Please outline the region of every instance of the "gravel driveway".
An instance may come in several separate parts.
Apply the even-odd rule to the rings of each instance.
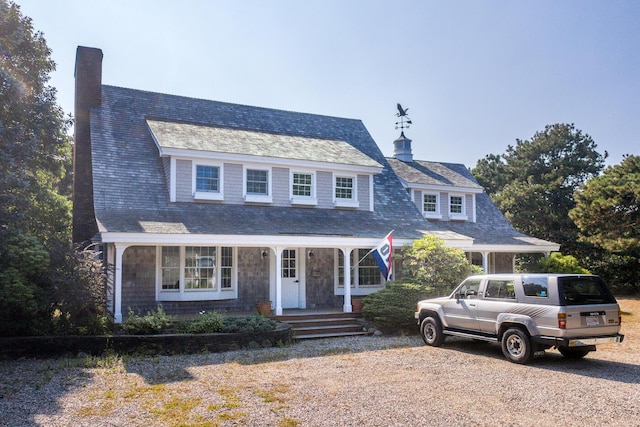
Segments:
[[[509,363],[503,357],[498,345],[448,338],[442,348],[425,347],[418,336],[400,337],[360,337],[305,341],[289,347],[172,357],[124,358],[119,357],[0,362],[0,426],[233,426],[396,426],[417,425],[494,426],[574,426],[597,425],[640,426],[640,305],[639,300],[620,300],[628,321],[623,322],[624,344],[603,346],[580,361],[569,361],[553,351],[525,366]]]

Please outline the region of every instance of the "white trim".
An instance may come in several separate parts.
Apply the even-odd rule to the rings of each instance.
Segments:
[[[187,290],[185,287],[186,247],[191,245],[179,245],[179,252],[180,261],[179,270],[179,289],[175,290],[162,290],[162,247],[176,246],[178,245],[156,245],[156,301],[192,301],[213,300],[238,299],[237,268],[237,247],[232,247],[232,263],[231,288],[221,288],[221,260],[222,252],[221,248],[226,245],[212,245],[210,244],[201,246],[216,247],[216,276],[215,281],[216,285],[215,289],[201,289]]]
[[[365,296],[385,288],[386,284],[385,279],[380,272],[380,284],[370,285],[360,285],[359,282],[359,254],[359,249],[370,249],[368,248],[358,247],[348,248],[338,247],[334,249],[334,295],[344,295],[346,300],[348,297],[350,305],[350,296]],[[347,277],[352,286],[339,285],[339,254],[342,253],[345,261],[344,280],[347,284]],[[351,254],[348,258],[345,257],[345,250]],[[347,272],[347,262],[349,270]]]
[[[332,179],[332,190],[333,196],[334,206],[338,207],[357,208],[359,207],[358,190],[357,192],[358,182],[357,175],[345,174],[339,174],[334,172]],[[352,179],[352,196],[350,199],[344,198],[336,198],[336,188],[337,190],[336,182],[337,178],[348,178]]]
[[[224,165],[218,162],[199,160],[192,160],[192,195],[195,200],[224,200]],[[217,192],[200,191],[196,191],[197,166],[217,167],[219,172],[219,184]]]
[[[435,191],[453,193],[461,193],[478,194],[483,193],[484,189],[480,187],[461,187],[455,186],[437,185],[433,185],[413,183],[409,183],[407,186],[410,188],[422,191]]]
[[[420,209],[423,217],[430,219],[442,219],[441,207],[440,198],[440,192],[430,191],[420,191],[421,197]],[[436,197],[435,206],[435,212],[425,211],[424,208],[424,199],[426,195],[432,195]]]
[[[467,221],[468,219],[466,205],[466,194],[458,193],[448,193],[448,215],[450,220],[462,220]],[[451,207],[452,207],[451,200],[454,197],[461,198],[461,213],[456,213],[452,212]]]
[[[475,223],[477,222],[477,215],[476,208],[477,204],[476,199],[476,194],[472,194],[472,208],[471,206],[472,211],[471,216],[472,214],[472,222]]]
[[[244,155],[232,153],[212,152],[210,151],[167,148],[161,150],[160,154],[162,157],[167,156],[173,156],[184,159],[193,160],[199,159],[233,163],[250,163],[258,165],[267,165],[271,167],[285,167],[290,168],[313,169],[319,171],[338,171],[352,173],[378,174],[382,172],[384,168],[378,162],[378,166],[371,166],[348,164],[333,163],[318,161],[274,157],[254,155]]]
[[[265,203],[269,204],[272,203],[273,186],[272,173],[272,168],[259,165],[249,164],[243,164],[243,197],[245,202],[256,203]],[[267,172],[267,194],[247,194],[247,171],[249,170],[263,171]]]
[[[369,210],[370,212],[374,212],[374,201],[375,197],[374,188],[374,177],[373,175],[369,175],[369,199],[370,201],[369,206]]]
[[[315,171],[296,169],[289,169],[289,190],[290,200],[292,204],[299,205],[309,205],[316,206],[318,202],[316,194],[317,183],[316,178],[316,173]],[[311,175],[311,181],[310,196],[305,196],[293,195],[294,178],[294,174],[307,175]]]
[[[170,202],[176,202],[177,198],[177,188],[176,190],[177,182],[177,161],[175,157],[170,157],[170,185],[169,183],[170,191]]]

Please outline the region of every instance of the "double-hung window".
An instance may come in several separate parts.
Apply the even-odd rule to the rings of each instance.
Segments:
[[[217,200],[223,200],[222,182],[222,169],[221,165],[215,164],[194,164],[192,183],[194,199]]]
[[[271,203],[272,199],[271,197],[270,180],[271,173],[270,169],[259,169],[245,168],[244,173],[244,184],[245,200],[249,202],[260,202]]]
[[[449,195],[449,214],[451,219],[467,219],[466,214],[465,199],[465,195]]]
[[[230,247],[202,246],[164,246],[157,249],[158,266],[158,301],[186,301],[237,298],[235,250]]]
[[[382,286],[384,279],[370,249],[361,249],[352,250],[351,267],[358,266],[351,269],[351,287],[357,289],[374,288],[378,288]],[[342,250],[336,249],[337,255],[337,287],[340,291],[344,289],[344,255]],[[368,294],[369,291],[363,292]]]
[[[423,193],[423,201],[422,208],[423,216],[427,218],[441,218],[440,209],[439,198],[439,194],[435,193]]]
[[[358,207],[356,181],[356,177],[354,176],[334,175],[334,202],[337,207]]]
[[[312,205],[316,205],[317,203],[315,187],[315,174],[311,172],[296,172],[292,172],[290,177],[291,181],[291,200],[292,204]]]

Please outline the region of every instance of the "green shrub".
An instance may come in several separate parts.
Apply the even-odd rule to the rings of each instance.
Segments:
[[[139,335],[160,334],[166,331],[172,323],[172,318],[165,313],[161,305],[160,304],[155,312],[149,312],[144,316],[139,316],[130,309],[128,317],[122,325],[124,331],[129,334],[134,335]]]
[[[588,270],[579,265],[578,259],[571,255],[563,255],[559,252],[553,252],[547,257],[543,257],[534,268],[532,272],[547,273],[564,273],[587,274],[591,273]]]
[[[213,311],[197,315],[199,316],[193,320],[185,322],[182,324],[179,330],[181,332],[194,334],[209,333],[216,333],[222,331],[224,320],[224,316],[217,312]]]
[[[278,322],[263,316],[254,316],[232,317],[225,317],[222,332],[231,333],[257,333],[273,331],[277,328]]]
[[[365,297],[365,303],[362,312],[363,317],[368,320],[374,322],[377,327],[383,330],[409,330],[416,327],[416,322],[414,315],[416,304],[419,300],[424,299],[432,294],[434,289],[410,282],[388,282],[385,289]]]
[[[412,245],[405,245],[395,258],[400,274],[395,278],[400,281],[410,281],[432,289],[435,294],[444,295],[449,293],[468,276],[481,273],[482,270],[478,267],[470,264],[465,254],[462,250],[445,246],[443,240],[426,234],[423,238],[414,241]]]

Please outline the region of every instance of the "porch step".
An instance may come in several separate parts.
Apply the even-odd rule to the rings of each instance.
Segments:
[[[274,319],[291,325],[293,335],[295,339],[310,339],[364,335],[368,334],[357,320],[362,317],[360,313],[349,313],[336,312],[332,313],[287,314],[280,316],[271,316]]]

